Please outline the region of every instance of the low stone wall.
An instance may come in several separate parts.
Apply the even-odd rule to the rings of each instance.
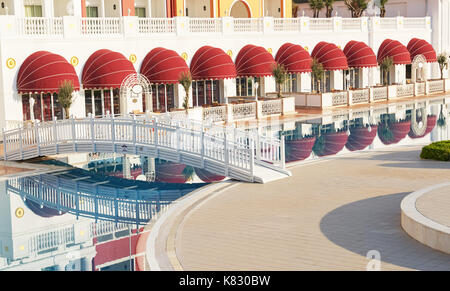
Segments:
[[[401,204],[401,225],[404,231],[413,238],[425,245],[448,254],[450,254],[450,227],[441,224],[427,217],[418,211],[416,204],[419,198],[432,191],[449,191],[450,187],[450,182],[438,185],[437,185],[421,190],[415,192],[405,197]],[[443,200],[442,203],[446,203]]]

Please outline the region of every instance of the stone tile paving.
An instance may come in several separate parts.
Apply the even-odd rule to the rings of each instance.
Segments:
[[[367,251],[374,250],[381,252],[381,270],[450,270],[450,256],[422,245],[403,232],[400,225],[400,204],[402,199],[411,192],[432,185],[449,181],[450,163],[423,161],[419,159],[420,147],[390,148],[367,154],[340,157],[329,161],[295,167],[290,178],[262,185],[254,184],[242,184],[217,195],[188,213],[177,233],[175,245],[178,259],[185,270],[365,270],[369,261],[366,257]]]

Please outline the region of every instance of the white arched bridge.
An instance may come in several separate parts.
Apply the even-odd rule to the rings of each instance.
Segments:
[[[173,120],[169,118],[151,118],[146,115],[137,117],[133,116],[73,119],[55,120],[50,122],[36,123],[31,123],[26,126],[3,132],[4,160],[25,160],[41,156],[48,156],[61,154],[99,152],[104,153],[130,154],[148,156],[204,169],[215,174],[247,182],[257,182],[262,183],[289,176],[290,172],[285,169],[284,139],[276,139],[237,129],[215,125],[206,126],[202,123],[185,119],[181,120]]]

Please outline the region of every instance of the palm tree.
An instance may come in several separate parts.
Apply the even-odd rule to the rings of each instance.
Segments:
[[[335,0],[324,0],[324,4],[326,8],[326,17],[328,18],[332,17],[333,7],[333,3],[334,5]]]
[[[383,74],[384,85],[388,85],[388,73],[391,69],[394,64],[393,62],[393,58],[391,57],[385,57],[380,64],[380,69],[382,70]]]
[[[59,104],[63,107],[65,115],[65,119],[70,117],[70,113],[69,111],[71,106],[73,102],[73,98],[72,94],[74,90],[72,81],[65,80],[64,79],[59,86],[58,91],[58,100]]]
[[[386,10],[385,6],[388,1],[389,0],[380,0],[380,17],[385,17],[386,11]]]
[[[324,5],[324,0],[308,0],[310,8],[313,10],[313,16],[314,18],[318,18],[321,10],[324,8],[325,4]]]
[[[184,101],[183,106],[187,114],[187,110],[189,107],[189,92],[192,82],[192,77],[190,73],[191,72],[182,72],[178,81],[181,84],[185,91],[185,97]]]
[[[311,67],[313,80],[316,82],[317,82],[317,92],[320,93],[320,86],[322,79],[323,81],[325,71],[324,70],[323,65],[315,58],[314,57]]]
[[[344,0],[345,4],[347,7],[351,12],[353,18],[357,18],[360,17],[367,8],[368,6],[368,0]]]
[[[273,71],[272,72],[276,83],[277,89],[277,94],[278,98],[281,98],[282,96],[282,91],[281,89],[282,85],[286,82],[288,75],[287,77],[287,72],[283,64],[278,64],[273,67]]]
[[[437,62],[439,63],[440,72],[441,76],[441,79],[443,79],[443,70],[448,68],[448,58],[446,54],[444,53],[440,53],[437,58]]]

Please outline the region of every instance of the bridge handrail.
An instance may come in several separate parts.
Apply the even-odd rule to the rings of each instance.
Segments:
[[[64,147],[64,152],[68,153],[71,146],[75,152],[78,143],[92,144],[91,152],[96,152],[96,148],[99,143],[105,148],[110,143],[112,152],[117,152],[116,146],[122,146],[124,150],[120,153],[132,153],[125,150],[129,147],[133,148],[135,154],[139,154],[137,148],[150,147],[157,149],[163,148],[191,154],[202,160],[207,158],[218,162],[227,168],[231,166],[254,177],[254,164],[267,166],[277,170],[284,170],[284,144],[281,140],[269,138],[237,129],[217,126],[188,120],[154,119],[139,118],[134,116],[119,118],[111,117],[56,120],[49,122],[37,123],[7,131],[3,130],[4,152],[4,159],[24,159],[41,156],[43,151],[49,148],[55,148],[54,152],[60,152],[58,147]]]

